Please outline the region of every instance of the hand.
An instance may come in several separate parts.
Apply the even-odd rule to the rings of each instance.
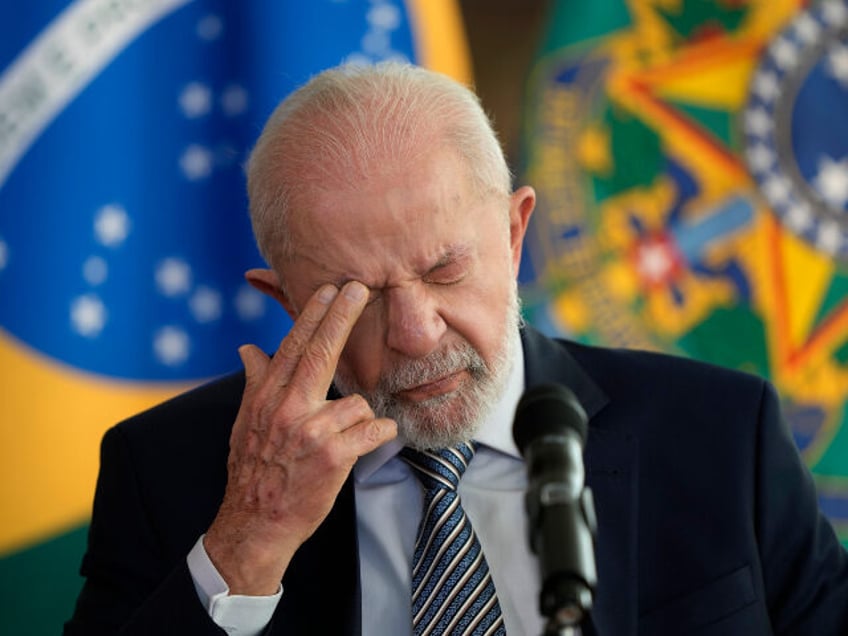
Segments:
[[[246,383],[240,409],[231,434],[227,488],[220,508],[204,539],[204,547],[233,594],[267,595],[276,593],[292,555],[325,519],[357,458],[397,436],[396,425],[391,419],[376,419],[366,400],[357,394],[328,402],[326,396],[344,345],[367,300],[367,288],[359,282],[348,282],[341,290],[326,284],[311,297],[272,359],[251,344],[239,349],[246,373]]]

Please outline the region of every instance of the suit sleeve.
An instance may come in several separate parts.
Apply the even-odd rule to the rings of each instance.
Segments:
[[[757,480],[757,528],[769,610],[775,634],[835,636],[848,634],[848,557],[829,523],[819,510],[814,483],[797,450],[786,422],[781,415],[777,396],[770,384],[764,383],[759,422]]]
[[[168,555],[154,528],[144,504],[128,444],[120,428],[112,428],[104,437],[101,448],[101,462],[86,553],[82,562],[81,573],[86,579],[73,615],[65,627],[65,636],[177,634],[220,635],[226,633],[214,624],[197,596],[184,556],[180,560]]]

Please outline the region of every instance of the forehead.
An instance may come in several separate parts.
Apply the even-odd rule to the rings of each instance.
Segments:
[[[432,266],[449,254],[467,254],[475,252],[481,226],[495,221],[494,213],[487,220],[484,215],[494,204],[481,198],[475,191],[459,158],[450,150],[425,153],[420,159],[406,166],[390,167],[353,187],[325,187],[313,192],[300,214],[291,224],[295,261],[301,260],[312,264],[316,275],[358,278],[367,284],[376,284],[380,279],[389,280],[394,276],[408,276]]]

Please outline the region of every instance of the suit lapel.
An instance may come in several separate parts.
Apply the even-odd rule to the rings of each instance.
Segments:
[[[636,442],[630,432],[619,430],[620,422],[604,419],[601,413],[610,400],[563,345],[549,340],[531,328],[523,328],[526,388],[549,382],[563,383],[574,391],[587,413],[590,426],[584,457],[588,484],[593,491],[599,528],[596,544],[596,560],[599,582],[590,624],[584,627],[584,635],[607,634],[635,636],[637,627],[637,487]],[[285,592],[277,609],[270,633],[329,633],[356,636],[361,635],[361,603],[354,490],[352,478],[348,478],[328,518],[295,555],[283,581]]]
[[[637,627],[637,486],[636,441],[631,434],[621,429],[621,421],[605,420],[600,414],[610,400],[561,343],[555,343],[530,328],[524,328],[521,333],[524,347],[526,385],[528,389],[539,384],[555,382],[568,386],[575,393],[589,417],[589,432],[584,458],[588,485],[593,492],[599,528],[596,540],[596,561],[599,582],[592,617],[594,627],[600,634],[635,635]],[[587,626],[584,631],[588,636],[593,626]]]

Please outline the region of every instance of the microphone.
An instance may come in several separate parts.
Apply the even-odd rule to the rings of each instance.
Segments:
[[[527,464],[528,486],[525,502],[528,516],[529,541],[532,551],[539,557],[542,579],[539,610],[548,620],[545,634],[559,634],[563,630],[579,625],[591,609],[597,578],[594,556],[594,536],[597,526],[591,490],[584,487],[584,471],[582,453],[588,431],[587,416],[573,392],[564,385],[550,384],[532,388],[523,395],[517,406],[512,435]]]

